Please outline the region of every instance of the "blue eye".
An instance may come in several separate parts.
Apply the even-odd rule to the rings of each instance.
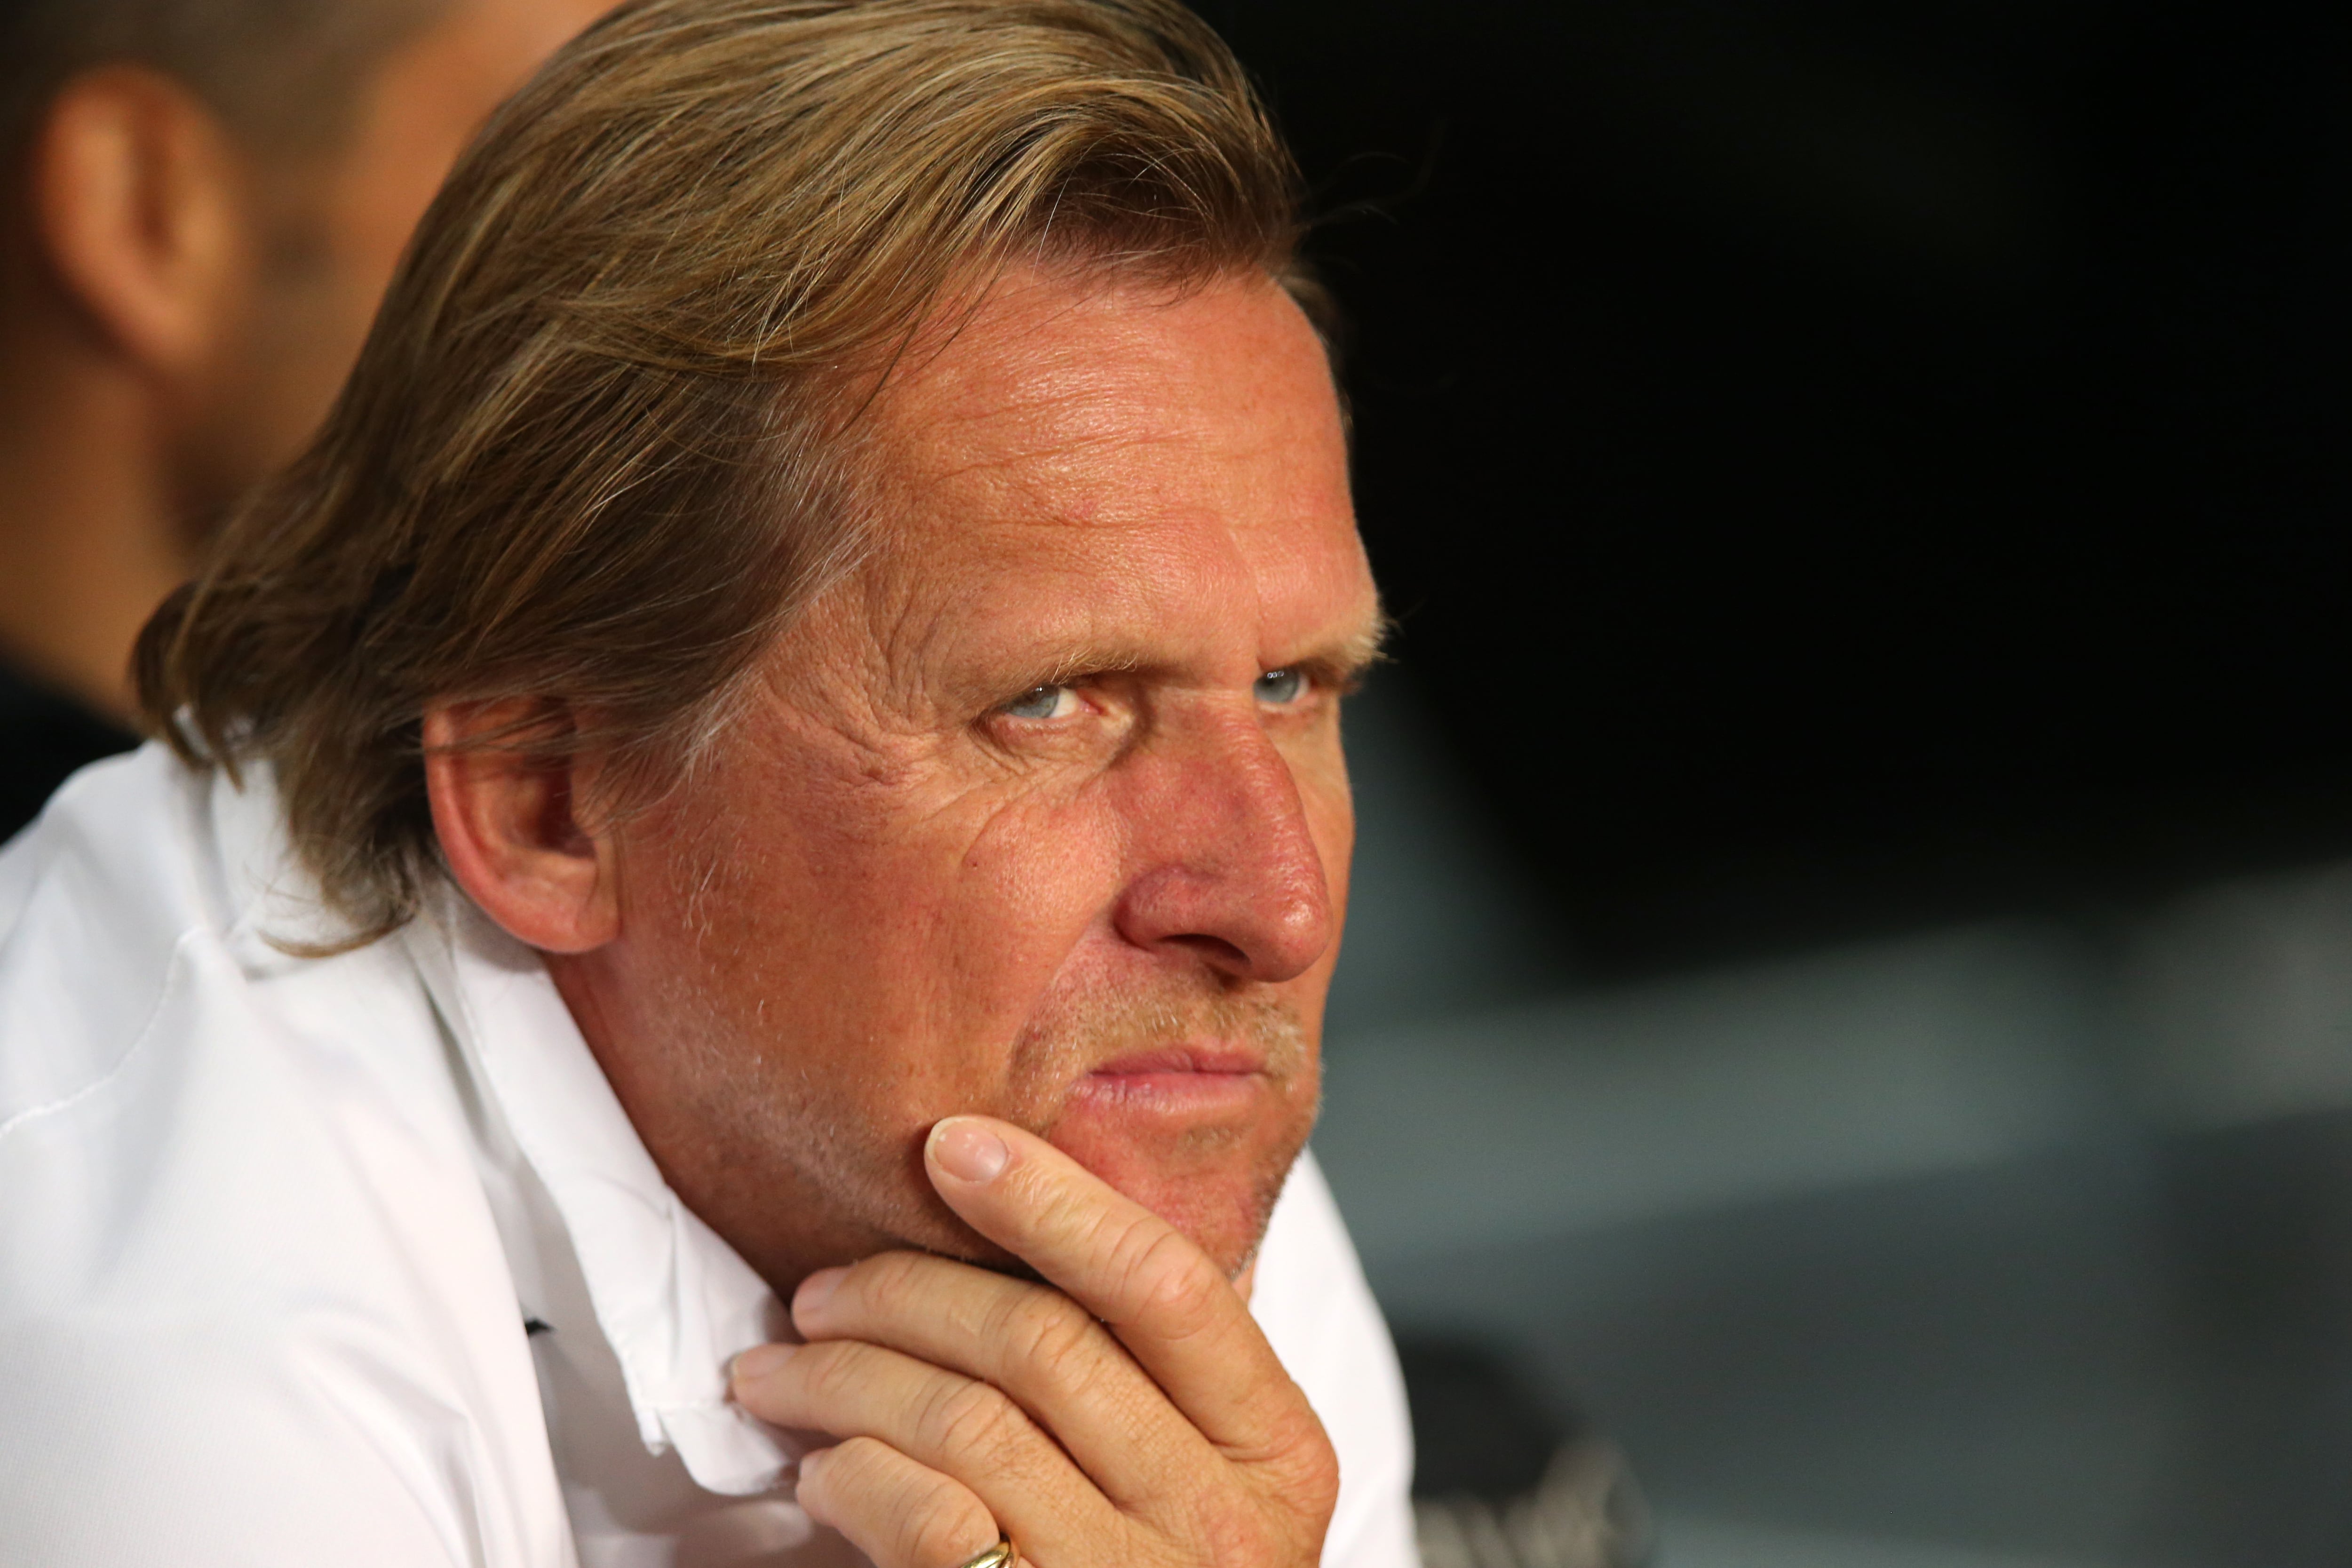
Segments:
[[[1277,669],[1265,672],[1257,679],[1255,689],[1258,700],[1276,705],[1286,705],[1295,702],[1303,695],[1307,686],[1307,679],[1303,672],[1294,669]]]
[[[1066,716],[1075,707],[1077,696],[1072,688],[1063,685],[1045,685],[1033,689],[1003,707],[1001,710],[1008,716],[1028,721],[1046,721]]]

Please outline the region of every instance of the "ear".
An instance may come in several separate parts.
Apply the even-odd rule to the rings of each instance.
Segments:
[[[603,946],[620,933],[614,843],[610,833],[584,824],[577,808],[593,769],[583,763],[545,763],[496,744],[493,739],[531,715],[533,705],[522,700],[434,706],[422,721],[425,773],[432,816],[446,865],[457,882],[493,921],[517,939],[545,952],[581,953]]]
[[[34,132],[28,167],[37,241],[60,287],[117,350],[151,371],[176,378],[200,374],[247,306],[257,260],[247,168],[223,124],[191,91],[158,71],[126,64],[100,67],[73,78],[51,99]]]

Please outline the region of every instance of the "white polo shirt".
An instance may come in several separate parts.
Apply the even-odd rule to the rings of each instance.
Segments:
[[[791,1503],[789,1454],[776,1435],[727,1403],[724,1369],[733,1353],[777,1335],[784,1312],[767,1286],[667,1188],[539,962],[452,892],[398,935],[331,958],[294,958],[271,942],[331,934],[288,844],[269,783],[194,775],[156,746],[81,773],[0,857],[0,1565],[334,1568],[811,1568],[861,1560]],[[1323,1561],[1333,1568],[1412,1568],[1409,1434],[1393,1353],[1323,1180],[1303,1158],[1274,1214],[1252,1309],[1322,1417],[1341,1457],[1341,1497]]]

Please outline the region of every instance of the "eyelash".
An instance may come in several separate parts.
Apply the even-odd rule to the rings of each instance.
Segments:
[[[1000,714],[1031,722],[1049,722],[1063,716],[1058,710],[1063,695],[1076,696],[1076,682],[1047,683],[1031,689],[998,708]],[[1264,671],[1253,685],[1264,700],[1269,681],[1286,680],[1295,684],[1294,695],[1279,700],[1276,705],[1287,708],[1298,705],[1309,693],[1328,684],[1303,667],[1286,667]],[[1024,713],[1019,710],[1050,698],[1053,706],[1044,712]]]
[[[1056,710],[1062,695],[1076,695],[1075,688],[1069,684],[1055,683],[1035,687],[1000,707],[999,711],[1010,717],[1038,722],[1049,721],[1060,715],[1056,711],[1025,714],[1018,710],[1042,698],[1052,698]]]
[[[1294,666],[1265,671],[1256,680],[1255,687],[1262,700],[1266,699],[1272,682],[1289,682],[1292,688],[1292,695],[1279,700],[1279,705],[1288,707],[1302,702],[1318,683],[1307,670]]]

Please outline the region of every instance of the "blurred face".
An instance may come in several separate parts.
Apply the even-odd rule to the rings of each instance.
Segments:
[[[922,1135],[941,1116],[980,1110],[1031,1127],[1192,1236],[1230,1269],[1244,1265],[1316,1113],[1320,1016],[1339,937],[1352,829],[1337,700],[1377,637],[1378,605],[1352,518],[1339,415],[1318,342],[1292,302],[1265,280],[1226,281],[1191,296],[1093,290],[1021,277],[884,400],[883,545],[860,571],[821,597],[771,654],[759,698],[707,774],[619,831],[620,940],[552,967],[655,1157],[688,1203],[775,1282],[897,1244],[985,1256],[919,1175]]]
[[[325,414],[354,360],[411,232],[461,151],[493,109],[522,84],[551,53],[607,10],[614,0],[450,0],[444,15],[394,50],[373,76],[348,137],[320,163],[287,171],[246,314],[247,329],[235,337],[220,385],[208,395],[215,415],[190,445],[200,510],[231,498],[293,457]]]

